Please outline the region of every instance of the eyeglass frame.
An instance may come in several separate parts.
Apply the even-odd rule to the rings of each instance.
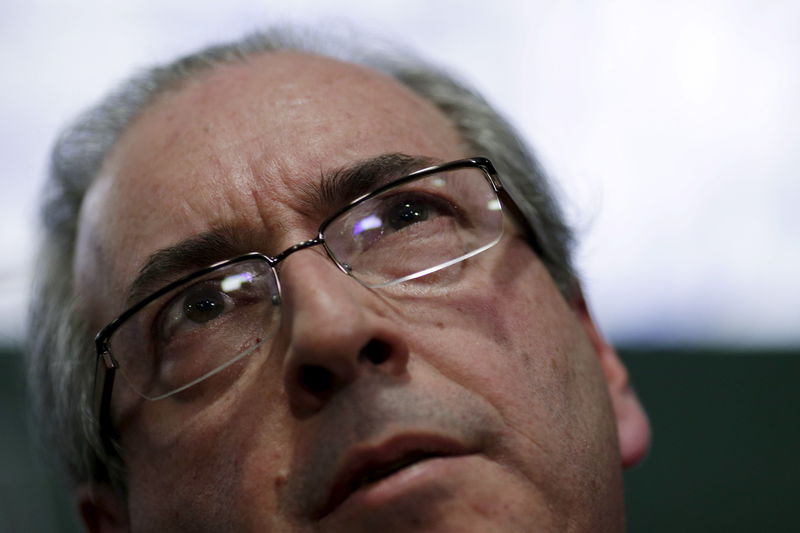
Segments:
[[[320,225],[316,237],[293,245],[274,256],[270,256],[260,252],[251,252],[218,262],[190,273],[160,288],[134,304],[101,329],[95,337],[96,360],[93,393],[93,413],[103,435],[113,426],[110,417],[111,398],[117,370],[121,367],[111,353],[110,344],[111,336],[133,315],[163,295],[192,280],[224,267],[252,259],[265,260],[274,274],[279,296],[281,294],[280,279],[276,271],[278,264],[294,253],[307,248],[322,245],[329,259],[345,274],[354,278],[345,265],[340,262],[329,248],[324,237],[324,232],[333,221],[354,207],[388,190],[432,174],[464,168],[477,168],[481,170],[503,206],[509,209],[515,219],[522,222],[528,240],[536,253],[541,253],[540,242],[519,208],[503,186],[492,162],[486,157],[472,157],[427,167],[416,171],[392,181],[354,199],[324,219]]]

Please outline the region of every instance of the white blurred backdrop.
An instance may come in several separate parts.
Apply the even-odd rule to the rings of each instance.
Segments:
[[[525,134],[558,186],[581,241],[576,258],[592,305],[603,329],[616,343],[717,344],[732,346],[800,345],[800,148],[800,1],[641,1],[473,0],[327,1],[262,1],[4,0],[0,6],[0,55],[2,94],[0,110],[0,343],[20,341],[36,238],[35,218],[50,146],[60,126],[135,70],[214,41],[228,39],[271,23],[292,21],[314,26],[351,26],[395,40],[454,70],[480,90]]]

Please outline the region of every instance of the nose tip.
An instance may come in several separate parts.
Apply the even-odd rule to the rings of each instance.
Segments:
[[[287,376],[290,381],[287,385],[296,411],[312,412],[320,409],[337,393],[356,380],[363,378],[370,368],[393,375],[403,374],[404,366],[403,359],[389,343],[378,339],[370,339],[357,353],[354,361],[344,361],[340,365],[332,354],[315,362],[309,361],[299,363]]]
[[[324,261],[310,253],[306,258],[299,258],[283,268],[284,304],[288,342],[283,374],[285,387],[292,411],[299,415],[310,415],[320,410],[335,396],[359,379],[370,379],[370,375],[378,373],[399,378],[407,371],[408,347],[398,325],[386,317],[382,311],[386,304],[373,290],[366,288],[342,273],[329,261]]]

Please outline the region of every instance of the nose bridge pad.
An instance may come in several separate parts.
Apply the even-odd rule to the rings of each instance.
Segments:
[[[311,239],[292,245],[275,256],[273,265],[276,266],[282,262],[288,257],[293,254],[304,249],[319,246],[324,244],[324,240],[320,237],[316,237]]]

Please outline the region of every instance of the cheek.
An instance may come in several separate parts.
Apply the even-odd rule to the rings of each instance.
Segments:
[[[467,290],[460,289],[431,311],[429,321],[438,315],[439,333],[430,336],[424,356],[442,375],[490,404],[497,414],[504,430],[497,438],[490,453],[513,474],[524,478],[526,485],[562,517],[589,516],[595,506],[600,512],[620,486],[615,426],[605,380],[596,354],[577,316],[564,299],[541,264],[524,248],[505,250],[504,260],[491,263]]]
[[[415,308],[414,315],[417,325],[434,330],[421,345],[428,359],[444,373],[461,382],[466,388],[497,398],[497,407],[506,410],[537,405],[537,412],[552,409],[551,416],[563,416],[572,390],[578,386],[578,372],[588,358],[593,365],[591,351],[576,316],[561,295],[544,268],[527,246],[512,239],[504,248],[471,268],[474,272],[465,273],[464,280],[442,296],[418,301],[421,312]]]
[[[552,465],[581,464],[584,468],[611,445],[614,432],[605,384],[596,355],[576,315],[566,302],[542,265],[527,247],[513,240],[495,259],[481,263],[471,281],[459,286],[444,297],[418,303],[429,311],[417,314],[418,325],[429,324],[425,342],[419,344],[423,359],[448,379],[486,400],[497,412],[510,433],[518,437],[508,455],[517,457],[519,471],[528,470],[532,477],[559,476]],[[523,449],[534,450],[534,454],[546,459],[536,466],[541,473],[533,473],[532,466]]]
[[[429,358],[442,372],[472,392],[484,396],[514,429],[528,433],[534,428],[548,427],[553,430],[554,424],[567,423],[575,408],[571,405],[574,392],[579,385],[576,381],[577,358],[586,356],[576,343],[575,331],[569,315],[553,316],[544,302],[537,302],[534,295],[498,291],[486,298],[463,298],[455,308],[458,312],[433,343]]]
[[[286,475],[286,456],[276,442],[287,442],[285,412],[274,407],[286,403],[267,391],[275,389],[257,381],[267,368],[252,364],[236,383],[213,403],[202,407],[163,400],[144,407],[126,430],[123,443],[131,453],[124,454],[129,476],[129,503],[141,524],[150,530],[250,530],[266,530],[276,515],[278,496]],[[249,390],[258,386],[260,391]]]

